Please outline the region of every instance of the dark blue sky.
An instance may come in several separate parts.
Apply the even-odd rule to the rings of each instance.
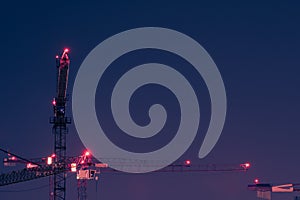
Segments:
[[[155,26],[170,28],[185,33],[199,42],[209,53],[219,68],[225,84],[228,100],[228,110],[226,122],[221,138],[212,152],[204,160],[197,160],[196,155],[202,135],[182,158],[192,157],[194,162],[203,164],[210,163],[236,163],[250,161],[254,167],[246,174],[237,173],[213,174],[167,174],[125,175],[103,174],[98,186],[97,195],[94,182],[89,185],[89,199],[113,199],[140,200],[161,199],[230,199],[235,200],[242,199],[249,200],[255,198],[255,194],[246,190],[247,184],[257,177],[266,182],[280,183],[285,182],[300,182],[300,162],[298,158],[300,135],[299,127],[300,99],[299,87],[300,83],[299,71],[300,63],[300,25],[299,3],[270,2],[233,3],[225,2],[221,3],[177,2],[159,2],[123,1],[111,3],[105,2],[45,2],[14,1],[10,3],[3,3],[0,8],[1,31],[0,36],[1,77],[0,81],[1,99],[1,133],[0,146],[29,158],[42,157],[51,153],[53,148],[53,139],[48,119],[52,114],[51,101],[55,94],[55,55],[67,46],[71,49],[71,59],[69,94],[71,93],[76,74],[82,61],[95,46],[107,38],[122,31],[138,27]],[[24,192],[1,192],[1,190],[23,190],[48,185],[48,178],[0,188],[0,199],[19,199],[23,197],[30,199],[48,199],[48,187]],[[72,123],[68,137],[68,155],[79,155],[83,148]],[[74,176],[68,179],[68,199],[76,199],[76,184]],[[0,172],[9,170],[0,165]],[[286,198],[280,195],[273,199]],[[1,159],[6,155],[1,154]]]

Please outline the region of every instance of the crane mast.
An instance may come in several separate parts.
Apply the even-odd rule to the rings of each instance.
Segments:
[[[70,60],[68,54],[69,50],[65,49],[61,56],[56,56],[57,78],[56,96],[52,101],[54,113],[54,117],[50,118],[50,123],[53,124],[52,131],[54,138],[54,151],[55,155],[54,164],[55,164],[54,173],[53,177],[50,178],[50,186],[51,184],[50,193],[50,200],[66,200],[66,170],[61,173],[58,170],[61,168],[65,169],[67,164],[66,161],[66,136],[68,132],[67,124],[71,124],[71,119],[65,116],[67,96],[66,93],[67,89]]]
[[[69,50],[67,49],[65,49],[61,56],[56,56],[57,77],[57,89],[56,87],[57,96],[55,99],[58,106],[65,106],[66,100],[66,93],[67,89],[68,77],[70,61],[68,54]],[[58,114],[56,111],[55,114]]]

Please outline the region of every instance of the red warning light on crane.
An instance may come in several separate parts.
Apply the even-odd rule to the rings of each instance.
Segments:
[[[38,167],[39,166],[31,163],[29,163],[26,165],[26,169],[27,167],[29,169]]]
[[[259,179],[255,178],[257,179],[254,179],[254,183],[257,184],[259,183]]]
[[[91,154],[87,149],[84,154],[86,156],[90,156]]]
[[[57,100],[53,99],[52,104],[54,106],[56,106],[56,101]]]
[[[190,166],[191,165],[191,161],[189,160],[187,160],[183,163],[187,166]]]
[[[64,50],[65,53],[68,53],[69,51],[68,47],[67,49],[66,47]]]
[[[248,163],[244,163],[240,165],[244,170],[248,170],[251,166],[251,164],[247,162]]]

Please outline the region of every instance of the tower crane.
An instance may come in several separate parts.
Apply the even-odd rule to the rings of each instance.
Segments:
[[[76,176],[78,184],[78,200],[83,200],[87,199],[86,186],[88,180],[97,180],[101,171],[105,173],[121,173],[98,161],[102,159],[98,159],[93,158],[91,153],[87,151],[82,155],[74,157],[68,157],[66,154],[66,138],[68,131],[67,125],[71,123],[71,119],[66,116],[67,88],[70,63],[69,53],[69,49],[64,49],[61,55],[56,57],[57,78],[56,95],[52,102],[54,114],[54,116],[50,118],[50,122],[52,125],[52,132],[54,136],[54,153],[47,157],[35,159],[28,159],[17,155],[0,148],[0,151],[7,153],[9,157],[4,159],[4,166],[11,166],[19,163],[24,164],[27,166],[20,170],[16,170],[8,173],[0,174],[0,186],[4,186],[32,180],[45,177],[50,177],[50,200],[66,200],[66,175],[71,172],[76,173]],[[190,160],[187,160],[182,163],[170,165],[155,172],[208,172],[247,171],[251,167],[249,163],[238,164],[234,165],[218,165],[214,164],[202,165],[193,165]]]

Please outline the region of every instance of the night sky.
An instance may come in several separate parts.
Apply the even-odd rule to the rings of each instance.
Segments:
[[[36,158],[50,155],[53,150],[53,137],[48,117],[53,116],[51,102],[55,95],[56,79],[55,56],[66,47],[70,48],[71,63],[68,92],[71,98],[73,84],[78,70],[82,62],[91,50],[102,41],[111,36],[129,29],[149,26],[170,28],[185,33],[200,43],[212,57],[219,69],[226,88],[228,107],[226,122],[220,139],[211,153],[202,160],[196,159],[209,118],[209,98],[204,83],[199,79],[197,94],[202,99],[200,104],[203,114],[198,136],[189,150],[180,159],[191,159],[194,164],[235,164],[250,161],[253,167],[246,173],[154,173],[141,175],[115,174],[102,174],[98,183],[90,182],[88,186],[88,199],[162,200],[203,199],[215,200],[219,199],[248,200],[255,199],[255,193],[247,190],[247,186],[257,177],[264,183],[300,183],[300,168],[299,149],[300,133],[299,129],[300,97],[299,89],[300,83],[300,27],[300,4],[295,1],[290,3],[271,1],[270,2],[232,3],[226,2],[204,3],[183,1],[179,4],[175,1],[161,2],[122,1],[109,3],[100,1],[96,2],[46,2],[14,1],[4,3],[0,7],[0,21],[2,26],[0,36],[1,77],[0,82],[1,98],[0,147],[11,151],[28,158]],[[48,178],[17,184],[0,188],[0,199],[48,199]],[[131,62],[138,63],[144,59],[164,59],[170,65],[178,63],[165,53],[153,52],[136,52],[137,55],[118,61],[115,65],[127,65]],[[81,154],[85,147],[81,143],[73,123],[70,127],[68,138],[68,155],[72,156]],[[67,200],[76,199],[77,195],[75,177],[71,174],[68,179]],[[96,105],[99,116],[104,108],[101,98],[101,85],[97,92]],[[168,94],[162,103],[176,104],[171,94]],[[292,199],[292,195],[274,195],[274,199]],[[136,95],[134,99],[142,106],[143,99],[149,98]],[[6,172],[10,169],[0,164],[0,172]],[[114,123],[104,121],[108,131]],[[70,98],[68,116],[72,117]],[[144,122],[138,113],[135,118]],[[171,136],[162,137],[165,143]],[[113,134],[111,138],[117,142],[118,138]],[[7,155],[0,153],[1,160]],[[117,73],[112,69],[109,73]]]

